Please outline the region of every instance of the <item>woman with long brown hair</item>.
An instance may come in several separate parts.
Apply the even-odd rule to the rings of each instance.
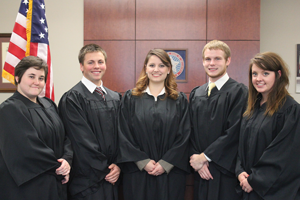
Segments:
[[[243,192],[243,199],[247,200],[290,199],[288,200],[300,199],[300,194],[299,190],[300,182],[300,131],[300,106],[288,93],[287,88],[289,81],[288,77],[289,73],[285,63],[279,55],[271,52],[258,53],[254,58],[251,59],[249,70],[249,90],[248,103],[241,126],[239,149],[236,170],[236,174],[240,182],[240,192]]]
[[[185,94],[177,91],[177,86],[172,69],[171,59],[163,49],[151,49],[145,60],[141,74],[135,88],[126,92],[122,100],[121,104],[119,120],[120,152],[119,163],[123,163],[121,167],[123,172],[123,187],[125,200],[151,200],[155,199],[166,200],[184,200],[184,195],[186,178],[186,174],[189,170],[188,142],[190,131],[190,124],[188,112],[188,102]]]

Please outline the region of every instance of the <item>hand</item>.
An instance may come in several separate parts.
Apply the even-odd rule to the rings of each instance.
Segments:
[[[164,173],[165,171],[162,166],[158,163],[156,163],[155,166],[154,170],[151,171],[153,172],[149,172],[147,173],[154,176],[158,176]]]
[[[62,184],[66,184],[69,180],[69,174],[63,177],[65,178],[62,180]]]
[[[240,181],[240,185],[245,192],[250,193],[253,189],[248,182],[247,178],[250,176],[245,172],[243,172],[239,174],[238,179]]]
[[[194,169],[195,171],[199,171],[207,161],[208,164],[208,161],[205,156],[204,153],[200,153],[202,154],[193,154],[190,158],[190,164]]]
[[[148,173],[152,172],[155,168],[155,166],[156,162],[154,160],[150,160],[146,166],[145,165],[144,170],[148,172]]]
[[[213,178],[208,168],[209,167],[209,163],[207,161],[203,166],[198,172],[201,178],[207,180],[213,179]]]
[[[70,171],[71,168],[69,164],[66,160],[61,158],[61,159],[56,160],[61,163],[61,166],[60,167],[56,169],[56,174],[58,175],[62,175],[64,176],[69,175]]]
[[[120,173],[121,170],[120,169],[116,164],[111,164],[108,168],[111,170],[109,174],[106,175],[105,180],[114,185],[117,180],[118,180]]]

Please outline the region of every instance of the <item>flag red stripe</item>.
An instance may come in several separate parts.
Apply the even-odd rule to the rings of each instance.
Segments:
[[[14,76],[14,72],[15,68],[11,65],[9,63],[5,62],[4,67],[5,71],[6,71]]]
[[[26,32],[26,28],[19,24],[20,23],[15,23],[15,25],[13,31],[15,33],[21,37],[25,40],[27,40]]]
[[[25,51],[15,44],[11,42],[9,45],[8,53],[9,52],[13,52],[12,54],[17,57],[17,58],[21,60],[24,56],[25,58]]]
[[[45,96],[46,96],[50,97],[51,95],[51,71],[52,70],[51,67],[51,62],[50,49],[48,44],[48,51],[47,49],[48,55],[47,54],[48,59],[47,64],[48,65],[48,69],[47,80],[46,87]],[[54,96],[53,97],[54,99]]]
[[[30,46],[30,55],[35,56],[37,56],[38,52],[38,43],[32,43],[31,41]]]

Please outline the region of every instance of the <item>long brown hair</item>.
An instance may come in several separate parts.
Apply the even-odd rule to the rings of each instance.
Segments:
[[[265,115],[272,116],[284,103],[288,94],[287,87],[289,84],[289,71],[286,64],[283,60],[278,54],[271,52],[258,53],[255,57],[251,59],[249,67],[249,88],[248,103],[247,108],[244,115],[250,117],[253,113],[257,98],[259,94],[255,88],[252,83],[252,67],[254,64],[261,69],[275,72],[275,82],[269,94],[268,93],[268,98],[266,104],[266,108]],[[281,71],[281,75],[279,74],[279,70]]]
[[[145,59],[143,68],[140,75],[135,87],[132,91],[132,95],[137,96],[141,96],[149,84],[149,79],[146,73],[146,67],[151,56],[155,55],[156,56],[162,61],[164,65],[171,69],[164,82],[166,97],[169,97],[175,100],[176,99],[178,98],[177,83],[176,84],[174,73],[173,75],[171,60],[167,53],[162,49],[153,49],[148,52],[148,53]]]

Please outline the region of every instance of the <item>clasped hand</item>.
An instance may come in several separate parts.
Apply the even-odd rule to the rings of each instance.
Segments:
[[[243,172],[239,174],[238,179],[240,181],[240,185],[245,192],[250,193],[253,189],[248,182],[248,179],[249,175],[245,172]]]
[[[148,172],[148,174],[155,176],[158,176],[164,173],[165,171],[161,165],[157,162],[157,164],[154,160],[150,160],[146,166],[145,165],[144,170]]]
[[[69,164],[65,159],[61,158],[61,159],[56,160],[61,163],[60,167],[56,169],[56,173],[57,175],[61,175],[65,177],[64,178],[62,181],[62,184],[66,184],[69,180],[69,176],[70,170],[71,168]]]
[[[201,178],[207,180],[213,179],[213,178],[208,168],[209,166],[208,160],[206,158],[204,154],[205,153],[200,153],[202,154],[193,154],[190,158],[190,164],[194,169],[194,170],[198,172]]]

